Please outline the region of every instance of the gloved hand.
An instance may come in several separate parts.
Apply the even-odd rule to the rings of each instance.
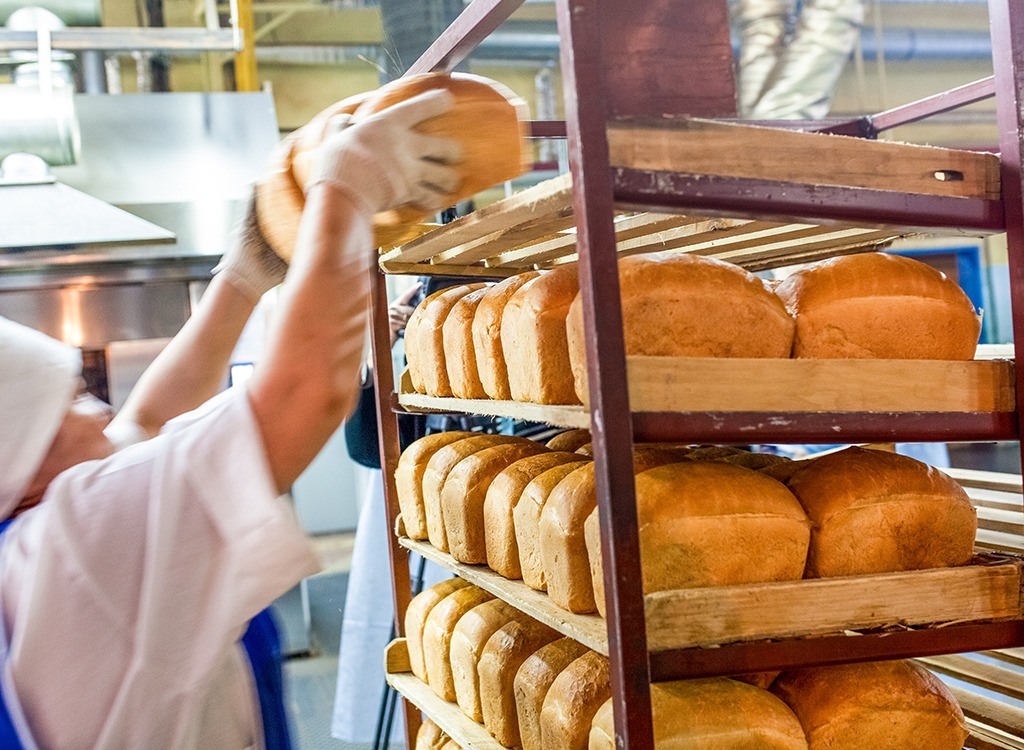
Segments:
[[[255,305],[265,293],[283,281],[288,267],[286,262],[273,251],[260,232],[256,207],[255,190],[250,195],[243,221],[233,230],[232,245],[213,270],[213,274],[223,274],[228,282],[244,295]]]
[[[419,123],[449,111],[453,104],[453,96],[446,91],[436,90],[419,95],[351,125],[351,118],[337,117],[334,124],[339,130],[326,138],[317,153],[317,163],[306,190],[319,183],[329,183],[344,191],[357,207],[370,214],[411,204],[429,212],[444,209],[460,182],[458,172],[450,166],[461,158],[461,146],[452,139],[426,135],[413,130]]]

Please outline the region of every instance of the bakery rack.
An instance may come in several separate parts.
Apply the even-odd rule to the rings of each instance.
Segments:
[[[1024,206],[1021,153],[1024,125],[1024,6],[1015,0],[990,0],[995,76],[861,120],[762,125],[736,121],[733,64],[725,0],[557,0],[566,122],[533,124],[533,136],[567,136],[571,173],[499,202],[382,255],[373,300],[374,355],[386,503],[392,523],[400,517],[393,475],[400,455],[396,412],[432,410],[495,414],[592,429],[608,620],[571,615],[548,605],[544,597],[408,539],[390,538],[398,634],[411,596],[406,549],[413,549],[609,657],[618,747],[653,748],[650,681],[882,658],[922,657],[991,687],[1004,681],[1003,666],[979,669],[947,655],[995,651],[1012,667],[1024,642],[1021,603],[1021,497],[980,502],[982,556],[964,569],[755,587],[760,591],[699,590],[646,597],[642,594],[632,460],[633,441],[809,443],[1020,439],[1023,377],[1008,360],[949,363],[843,363],[842,377],[860,385],[857,397],[798,403],[784,379],[808,392],[815,376],[806,363],[781,363],[778,387],[751,389],[763,374],[706,361],[651,362],[625,356],[617,273],[619,255],[663,249],[712,255],[756,269],[882,248],[895,239],[918,233],[1008,234],[1014,330],[1024,332]],[[393,387],[385,274],[439,274],[498,279],[529,268],[547,268],[579,260],[590,390],[587,408],[425,398]],[[873,141],[878,132],[977,101],[995,95],[1000,134],[1000,156]],[[521,5],[524,0],[474,0],[408,72],[450,71]],[[964,694],[979,748],[1021,748],[1022,711]],[[696,614],[709,605],[744,613],[767,591],[794,606],[789,622],[752,623],[748,630],[723,629],[714,615],[698,633]],[[458,721],[405,678],[400,640],[388,651],[389,679],[408,699],[453,732]],[[854,602],[874,590],[873,603],[888,602],[892,611],[826,611],[824,622],[811,622],[828,601]],[[412,747],[419,712],[406,710],[408,746]],[[710,402],[695,401],[711,379],[722,386]],[[466,747],[493,747],[486,737],[462,735]],[[1017,334],[1013,359],[1024,362],[1024,335]],[[823,366],[818,381],[823,388],[838,377]],[[972,493],[1006,492],[977,486]]]

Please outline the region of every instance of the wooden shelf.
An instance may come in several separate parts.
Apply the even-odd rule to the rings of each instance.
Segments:
[[[608,655],[606,627],[605,620],[597,615],[579,615],[571,613],[555,605],[545,593],[533,590],[521,581],[509,580],[482,566],[465,565],[454,560],[449,554],[441,552],[428,543],[402,537],[398,540],[401,545],[500,598],[530,616],[563,634],[604,655]]]
[[[956,206],[967,202],[989,203],[999,198],[999,160],[995,155],[752,126],[679,119],[667,121],[614,123],[608,129],[612,169],[661,174],[681,173],[723,178],[772,180],[812,186],[819,190],[840,189],[888,194],[890,202],[906,194],[953,201]],[[564,175],[535,186],[428,233],[382,256],[381,267],[390,273],[506,276],[534,268],[548,268],[577,260],[571,177]],[[615,222],[620,255],[669,250],[713,256],[755,271],[846,254],[881,249],[914,230],[899,227],[859,226],[847,223],[798,223],[747,218],[723,218],[701,213],[630,213],[621,205]]]
[[[388,684],[428,716],[432,721],[464,750],[504,750],[503,746],[494,739],[483,726],[472,721],[456,704],[445,701],[435,695],[429,686],[412,674],[406,639],[401,638],[393,641],[387,646],[385,653],[386,677]]]

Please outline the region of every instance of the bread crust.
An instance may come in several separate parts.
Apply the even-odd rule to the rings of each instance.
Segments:
[[[486,287],[474,291],[464,296],[456,303],[443,323],[442,330],[444,357],[450,388],[454,396],[467,399],[482,399],[486,397],[479,375],[472,333],[472,324],[479,305],[487,291]]]
[[[429,685],[435,694],[444,700],[454,702],[457,698],[450,659],[450,647],[452,635],[460,618],[478,605],[495,598],[490,593],[471,585],[456,590],[441,601],[432,609],[426,619],[423,629],[423,656]]]
[[[519,725],[523,750],[542,750],[544,746],[541,735],[540,718],[544,701],[550,688],[557,676],[573,662],[589,651],[586,647],[570,638],[562,638],[541,648],[524,661],[515,677],[514,688]]]
[[[540,720],[542,747],[562,750],[586,750],[593,719],[598,710],[611,696],[611,689],[608,659],[598,653],[590,651],[572,662],[555,678],[543,702]]]
[[[423,475],[430,458],[440,449],[459,440],[471,437],[474,433],[455,431],[429,435],[410,444],[402,454],[395,472],[396,487],[400,509],[407,536],[418,541],[428,539],[426,516],[422,488]]]
[[[407,643],[412,670],[415,676],[425,683],[429,681],[423,655],[423,629],[427,618],[434,607],[453,592],[470,585],[462,579],[456,577],[441,582],[424,590],[412,599],[406,611],[404,620]]]
[[[501,340],[501,324],[506,304],[512,296],[519,288],[540,275],[538,271],[522,272],[488,288],[477,308],[472,322],[472,336],[478,371],[482,387],[486,395],[492,399],[505,400],[511,399],[507,367]]]

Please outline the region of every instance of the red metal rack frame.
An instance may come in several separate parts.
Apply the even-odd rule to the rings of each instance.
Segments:
[[[557,0],[568,140],[578,229],[596,475],[603,548],[610,660],[618,748],[653,748],[653,732],[649,693],[649,681],[807,663],[828,663],[1024,645],[1021,623],[998,623],[855,637],[806,639],[664,653],[650,660],[646,641],[636,513],[632,464],[632,437],[679,439],[680,433],[727,442],[751,415],[684,415],[647,415],[635,423],[629,410],[612,214],[616,201],[648,209],[734,211],[797,219],[863,221],[928,227],[955,224],[1008,232],[1014,329],[1024,332],[1024,210],[1021,163],[1024,87],[1024,4],[1011,0],[990,0],[1002,172],[1003,202],[924,198],[836,188],[779,189],[771,182],[723,178],[694,180],[694,176],[609,169],[606,123],[611,118],[664,116],[736,117],[725,0],[649,0],[642,4],[608,0]],[[374,287],[373,344],[386,501],[392,524],[399,514],[393,474],[399,455],[384,275],[379,273]],[[474,0],[408,72],[450,71],[520,6],[523,0]],[[1018,414],[903,417],[903,424],[859,422],[862,432],[918,440],[945,440],[976,435],[1015,437],[1021,433]],[[870,136],[879,129],[909,122],[988,96],[989,84],[984,81],[861,122],[824,125],[825,130]],[[390,534],[397,632],[401,635],[410,595],[408,558]],[[830,415],[787,415],[798,422],[785,439],[823,438],[832,427]],[[407,746],[412,747],[419,718],[407,703]],[[1016,336],[1016,361],[1024,363],[1024,335]],[[1024,368],[1016,369],[1018,404],[1024,389]],[[537,131],[560,135],[558,125],[546,124]]]

